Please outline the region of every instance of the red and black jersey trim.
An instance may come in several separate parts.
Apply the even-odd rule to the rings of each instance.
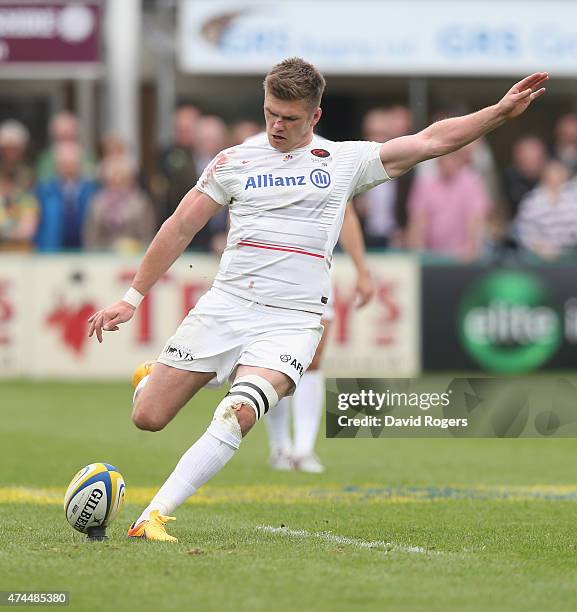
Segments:
[[[248,247],[279,251],[299,254],[324,259],[325,257],[323,254],[315,253],[305,250],[300,247],[259,242],[247,239],[241,239],[237,244],[237,246],[241,246]]]

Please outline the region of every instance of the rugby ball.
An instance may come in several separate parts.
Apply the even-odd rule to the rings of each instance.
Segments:
[[[125,494],[125,483],[119,471],[111,465],[106,463],[93,463],[83,468],[74,476],[67,489],[64,498],[64,509],[68,523],[76,530],[84,534],[93,527],[105,527],[111,523],[122,508]]]

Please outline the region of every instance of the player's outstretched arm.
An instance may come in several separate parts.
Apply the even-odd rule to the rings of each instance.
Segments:
[[[146,294],[150,289],[182,253],[196,234],[222,207],[205,194],[193,188],[183,198],[173,215],[167,219],[158,232],[149,246],[139,267],[132,283],[132,288],[142,295]],[[137,307],[121,299],[112,305],[93,314],[89,319],[89,327],[88,334],[91,338],[95,334],[100,343],[103,339],[103,331],[115,331],[119,330],[119,325],[131,319]]]
[[[537,72],[516,83],[497,104],[484,108],[477,112],[461,117],[450,118],[433,124],[416,134],[393,139],[382,145],[380,155],[384,167],[391,178],[396,178],[421,161],[450,153],[470,143],[524,112],[531,103],[545,92],[543,85],[548,78],[547,72]]]
[[[372,298],[374,294],[374,285],[366,264],[365,255],[365,246],[359,219],[354,209],[352,201],[348,201],[346,207],[343,222],[339,239],[340,244],[347,254],[351,257],[357,273],[356,291],[357,299],[357,307],[361,307],[367,304]]]

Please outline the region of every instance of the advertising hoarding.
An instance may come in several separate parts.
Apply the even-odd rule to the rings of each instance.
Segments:
[[[517,76],[554,67],[556,78],[577,74],[577,4],[560,0],[521,3],[514,0],[438,0],[409,0],[405,2],[364,0],[351,3],[344,0],[325,1],[281,0],[266,2],[258,0],[183,0],[179,18],[180,32],[179,55],[182,69],[189,73],[264,74],[276,63],[285,57],[300,56],[315,64],[326,74],[457,75],[492,75]]]
[[[100,38],[102,5],[96,1],[74,2],[62,2],[0,2],[0,65],[52,64],[99,63],[101,59]]]
[[[559,369],[573,369],[577,360],[577,292],[574,266],[555,265],[497,268],[478,266],[431,266],[422,268],[422,297],[423,365],[426,370],[477,370],[507,374],[526,373],[548,368]]]
[[[210,256],[188,254],[180,258],[147,295],[132,321],[115,333],[106,333],[103,345],[87,335],[87,320],[91,313],[116,301],[123,295],[135,273],[139,259],[110,256],[1,256],[0,264],[0,377],[23,376],[37,378],[72,379],[128,379],[138,363],[156,358],[187,312],[210,287],[217,270],[218,261]],[[368,261],[376,284],[376,296],[371,304],[361,310],[355,308],[355,274],[351,264],[343,257],[336,257],[333,276],[335,318],[325,356],[324,370],[331,376],[354,374],[360,376],[413,376],[420,368],[418,316],[418,263],[410,256],[371,256]]]

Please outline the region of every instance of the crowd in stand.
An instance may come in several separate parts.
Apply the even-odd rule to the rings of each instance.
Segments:
[[[393,182],[385,183],[357,198],[356,206],[364,228],[367,246],[407,248],[434,253],[464,262],[471,261],[507,250],[513,252],[527,251],[550,260],[577,251],[577,114],[569,113],[558,118],[551,145],[534,135],[526,135],[513,143],[510,165],[502,171],[498,169],[487,142],[482,139],[457,152],[422,164]],[[411,116],[406,107],[375,108],[365,115],[362,127],[362,138],[382,141],[412,133]]]
[[[261,131],[261,125],[246,121],[228,127],[221,118],[209,115],[205,116],[192,106],[182,106],[174,113],[174,142],[159,153],[155,170],[147,176],[138,168],[126,146],[117,135],[107,134],[99,144],[99,156],[85,149],[81,144],[78,118],[67,110],[52,117],[49,128],[50,144],[34,161],[30,159],[30,135],[23,123],[10,119],[0,122],[0,250],[50,252],[71,250],[137,252],[146,247],[160,226],[172,213],[185,193],[195,184],[205,165],[221,150]],[[224,248],[227,225],[226,211],[214,218],[194,240],[193,248],[219,252]]]
[[[50,145],[31,160],[32,143],[26,126],[12,118],[0,122],[0,251],[61,251],[72,250],[134,252],[144,249],[162,223],[172,214],[184,194],[194,185],[207,163],[220,151],[260,132],[264,127],[252,121],[241,121],[229,126],[218,116],[201,114],[194,106],[181,106],[175,111],[173,142],[158,154],[155,169],[147,174],[137,167],[123,140],[113,134],[106,135],[99,144],[98,156],[81,145],[78,117],[67,111],[56,114],[49,124]],[[397,180],[382,184],[354,200],[368,248],[414,249],[468,262],[505,250],[533,253],[549,260],[577,251],[577,114],[569,113],[558,118],[551,144],[527,134],[512,144],[510,165],[500,172],[487,143],[482,139],[455,153],[421,164]],[[363,118],[359,138],[381,142],[413,132],[409,109],[398,106],[373,108]],[[195,238],[191,248],[221,253],[226,241],[227,213],[223,209]]]

